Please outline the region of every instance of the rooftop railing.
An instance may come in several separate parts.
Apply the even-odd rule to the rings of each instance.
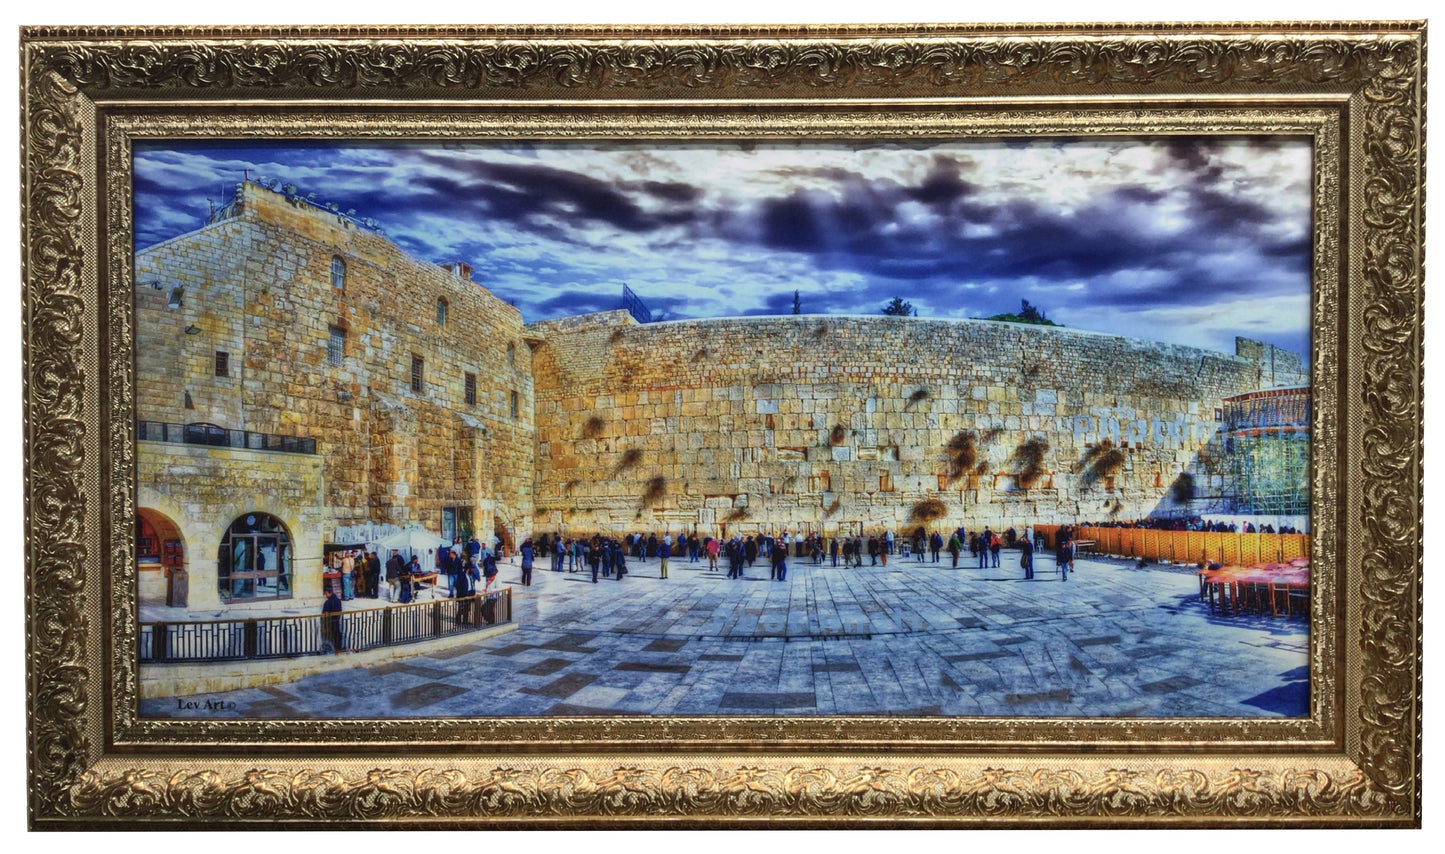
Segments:
[[[149,421],[137,421],[137,440],[152,441],[254,450],[310,454],[316,454],[316,440],[312,438],[293,437],[253,431],[225,429],[216,425],[196,423],[187,425]]]

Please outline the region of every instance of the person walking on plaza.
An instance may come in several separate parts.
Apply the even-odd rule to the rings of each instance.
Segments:
[[[715,537],[709,536],[705,543],[705,549],[708,557],[709,571],[716,571],[718,566],[718,557],[721,546],[720,541]]]
[[[989,532],[989,549],[992,561],[992,567],[997,568],[1000,566],[1000,554],[1002,543],[1001,539],[997,533]]]
[[[669,559],[671,555],[671,544],[669,541],[670,537],[665,536],[659,547],[660,571],[660,579],[665,581],[668,577],[668,573]]]
[[[870,560],[870,566],[878,566],[878,557],[879,545],[876,536],[870,535],[867,542],[866,547]]]
[[[485,581],[483,593],[490,592],[491,587],[499,573],[496,554],[489,551],[484,545],[479,554],[479,563],[482,568],[482,574]]]
[[[929,544],[932,558],[932,562],[937,563],[940,561],[940,555],[943,545],[943,541],[941,536],[935,529],[930,538]]]
[[[950,537],[947,548],[952,558],[952,567],[957,569],[959,556],[962,550],[962,544],[959,540],[958,534],[955,532]]]
[[[399,585],[401,576],[405,568],[405,564],[397,549],[393,549],[392,554],[386,563],[385,572],[390,595],[389,599],[393,602],[398,601]]]
[[[521,578],[523,586],[530,586],[532,582],[532,575],[535,553],[533,542],[530,538],[526,538],[520,547],[521,563]]]
[[[1032,560],[1034,548],[1030,538],[1026,537],[1020,542],[1020,566],[1024,571],[1026,580],[1030,580],[1034,577]]]
[[[835,568],[838,566],[838,562],[840,547],[837,536],[835,536],[829,543],[829,552],[831,560],[831,566]]]
[[[770,555],[770,559],[772,566],[771,577],[776,581],[785,581],[786,577],[786,566],[787,550],[784,548],[774,548]]]
[[[980,568],[986,568],[988,564],[988,552],[985,538],[985,534],[981,532],[973,541],[976,548],[978,562],[976,567]]]
[[[1066,582],[1071,569],[1072,559],[1072,542],[1067,539],[1060,539],[1056,552],[1056,562],[1060,572],[1061,580]]]
[[[924,562],[927,548],[926,541],[926,537],[921,528],[914,536],[912,547],[915,557],[916,562]]]
[[[323,636],[329,641],[333,649],[333,654],[340,654],[344,649],[341,623],[343,607],[342,602],[336,595],[334,591],[328,588],[325,592],[326,597],[322,607]]]
[[[464,599],[457,606],[456,623],[461,624],[469,624],[472,620],[472,606],[475,600],[469,598],[475,593],[475,583],[481,579],[480,571],[474,559],[469,556],[458,571],[456,583],[452,588],[452,598]]]
[[[758,557],[759,551],[759,544],[752,536],[748,536],[743,546],[747,568],[751,568]]]
[[[890,555],[894,553],[895,545],[895,533],[891,528],[886,531],[884,536],[886,547],[885,555]],[[883,562],[885,566],[887,562],[885,557]]]
[[[599,567],[604,570],[605,578],[610,572],[610,566],[604,565],[602,561],[602,544],[599,537],[594,536],[588,544],[585,553],[587,561],[591,568],[595,580],[598,574]]]

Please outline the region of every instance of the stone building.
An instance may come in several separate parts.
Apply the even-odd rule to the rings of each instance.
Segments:
[[[474,282],[465,263],[442,267],[413,259],[362,220],[248,183],[204,228],[138,252],[136,263],[139,547],[143,569],[185,567],[194,611],[320,599],[322,552],[352,525],[417,523],[445,536],[466,530],[512,537],[542,531],[581,533],[666,529],[704,534],[783,530],[828,533],[1008,525],[1169,512],[1172,486],[1187,472],[1206,498],[1227,493],[1221,408],[1228,397],[1309,380],[1297,355],[1241,338],[1235,355],[1077,330],[976,321],[883,317],[801,316],[708,319],[642,324],[622,310],[525,325],[519,311]],[[143,572],[143,595],[161,585],[162,572]]]
[[[420,524],[437,533],[511,531],[530,523],[533,461],[531,350],[520,312],[473,282],[466,264],[441,267],[412,259],[381,234],[348,216],[249,183],[203,228],[138,252],[136,261],[137,393],[142,567],[183,562],[188,570],[189,608],[203,610],[289,596],[307,601],[320,599],[322,550],[339,528],[371,522]]]

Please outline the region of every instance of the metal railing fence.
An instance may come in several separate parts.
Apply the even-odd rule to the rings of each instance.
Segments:
[[[324,654],[336,651],[359,651],[419,642],[472,631],[512,621],[511,587],[484,594],[331,614],[210,621],[146,622],[139,626],[139,660],[143,663],[185,663],[272,659]]]

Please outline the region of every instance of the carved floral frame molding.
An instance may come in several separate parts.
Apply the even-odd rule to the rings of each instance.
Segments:
[[[706,826],[853,825],[1418,825],[1420,821],[1422,322],[1425,26],[1421,23],[1251,25],[766,28],[183,29],[29,28],[22,31],[22,189],[28,782],[30,823],[35,827],[597,826],[599,822]],[[130,151],[140,136],[655,138],[659,139],[1140,133],[1307,133],[1315,144],[1313,503],[1317,576],[1312,604],[1310,717],[1277,721],[888,718],[637,718],[439,721],[151,721],[138,719],[133,543],[135,466]]]

